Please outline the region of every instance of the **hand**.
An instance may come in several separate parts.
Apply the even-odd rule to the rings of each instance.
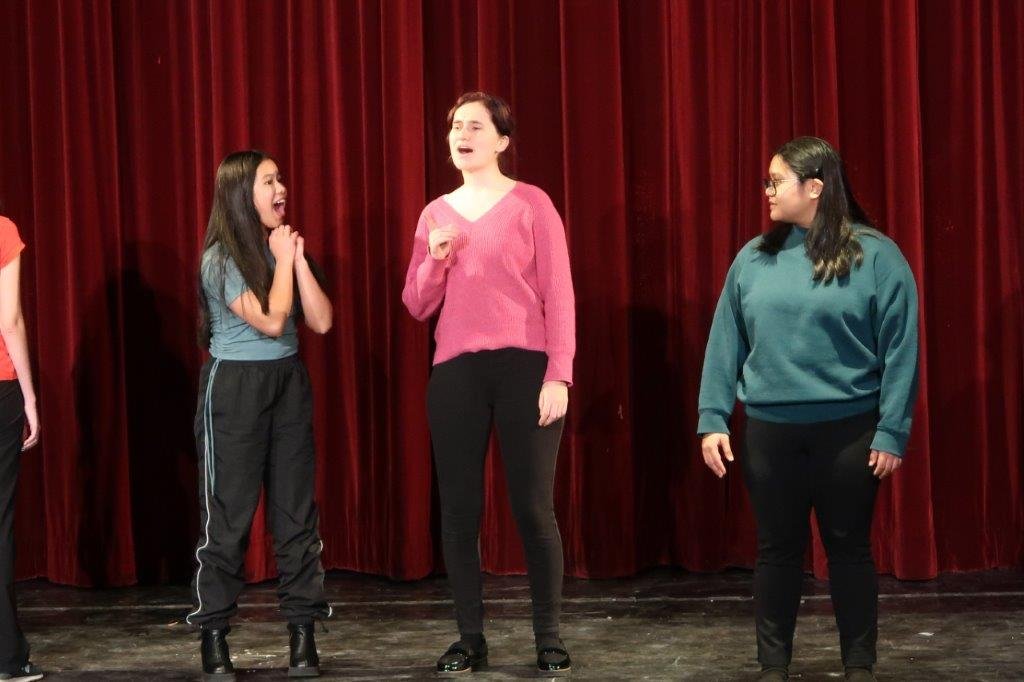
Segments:
[[[440,227],[435,222],[429,212],[426,216],[428,228],[428,249],[431,256],[437,260],[446,260],[450,256],[452,249],[454,240],[460,235],[460,230],[451,224]]]
[[[280,261],[283,259],[294,259],[296,250],[296,241],[298,238],[298,233],[292,231],[289,225],[281,225],[271,231],[269,238],[269,247],[276,261]]]
[[[35,400],[25,402],[24,406],[25,414],[25,421],[22,451],[27,450],[33,447],[38,443],[40,434],[40,427],[37,408]]]
[[[538,404],[539,410],[539,426],[545,427],[564,417],[567,411],[568,401],[568,388],[564,381],[544,381],[540,392]]]
[[[896,471],[902,465],[902,459],[896,455],[876,450],[870,450],[868,466],[874,470],[872,474],[880,479],[883,479]]]
[[[729,462],[735,461],[731,449],[729,435],[721,433],[710,433],[704,435],[701,441],[702,454],[706,465],[711,469],[714,474],[720,478],[724,477],[726,473],[725,465],[722,459],[722,455]]]

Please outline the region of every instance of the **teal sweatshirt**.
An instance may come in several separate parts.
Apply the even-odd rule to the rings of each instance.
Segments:
[[[909,435],[918,377],[918,306],[916,286],[909,265],[894,242],[875,230],[859,228],[858,237],[864,256],[861,266],[827,284],[812,280],[812,264],[803,246],[807,230],[794,226],[780,251],[773,256],[756,249],[761,237],[746,244],[733,261],[717,306],[706,351],[700,390],[698,433],[729,433],[727,423],[737,398],[744,403],[748,416],[768,422],[807,423],[834,420],[877,409],[879,420],[871,448],[902,457]]]

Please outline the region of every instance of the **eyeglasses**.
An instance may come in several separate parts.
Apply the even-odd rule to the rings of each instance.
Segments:
[[[777,196],[779,186],[790,182],[796,182],[800,181],[800,178],[788,178],[780,180],[766,178],[762,180],[763,188],[767,196],[772,197]]]

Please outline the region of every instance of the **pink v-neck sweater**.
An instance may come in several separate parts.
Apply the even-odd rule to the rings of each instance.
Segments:
[[[544,380],[559,380],[572,384],[572,363],[575,351],[575,306],[564,226],[549,197],[540,188],[520,182],[478,220],[468,221],[440,196],[425,207],[419,218],[402,300],[415,318],[424,321],[441,308],[435,334],[436,345],[435,365],[464,353],[512,347],[545,352],[549,358]],[[436,260],[428,253],[428,214],[438,226],[455,225],[461,232],[448,259]]]

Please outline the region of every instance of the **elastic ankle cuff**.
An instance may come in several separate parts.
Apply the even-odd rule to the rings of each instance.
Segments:
[[[200,625],[200,629],[204,631],[207,630],[221,630],[230,631],[230,626],[228,621],[208,621]]]

